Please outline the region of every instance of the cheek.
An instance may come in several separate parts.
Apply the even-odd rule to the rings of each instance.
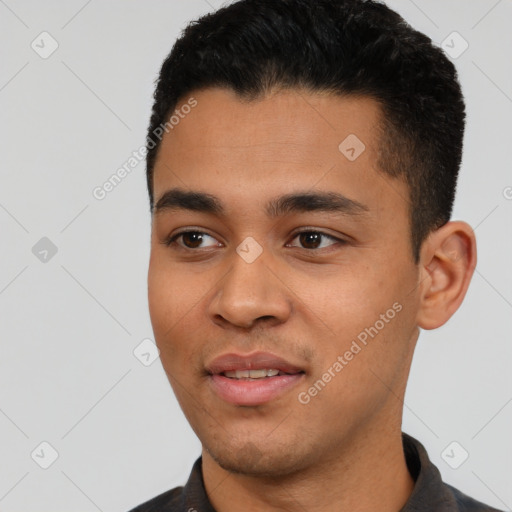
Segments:
[[[171,285],[172,281],[168,273],[162,272],[158,265],[154,263],[154,259],[152,258],[149,269],[148,276],[148,303],[151,320],[157,339],[163,330],[171,328],[171,318],[174,317],[174,310],[176,306],[175,295]]]
[[[148,301],[151,318],[154,327],[161,331],[164,329],[169,329],[181,319],[191,307],[194,301],[193,292],[194,288],[189,278],[167,259],[159,248],[152,249],[149,266],[148,275]]]
[[[168,262],[166,258],[159,255],[152,254],[148,272],[148,300],[150,316],[156,343],[160,351],[160,357],[164,367],[167,372],[177,376],[197,366],[198,354],[201,345],[196,341],[202,338],[207,339],[206,334],[203,330],[205,326],[204,295],[209,286],[205,274],[197,275],[184,272]]]
[[[360,265],[357,269],[354,265],[349,269],[338,268],[328,279],[304,281],[295,283],[302,309],[302,314],[308,318],[309,331],[314,337],[317,355],[316,375],[321,374],[331,368],[339,356],[347,355],[349,371],[342,371],[347,378],[349,373],[351,382],[356,383],[367,377],[371,377],[366,367],[384,368],[385,373],[405,357],[414,320],[414,305],[410,291],[414,284],[413,273],[383,264],[370,266]]]
[[[148,274],[148,302],[151,321],[156,342],[162,352],[165,352],[169,347],[169,340],[177,339],[176,335],[182,323],[181,319],[185,317],[187,312],[191,307],[186,285],[183,281],[183,277],[173,271],[171,267],[163,261],[163,258],[152,255],[150,262]]]
[[[289,275],[287,283],[298,299],[296,302],[298,307],[302,307],[304,314],[310,316],[318,327],[322,327],[332,336],[337,336],[341,341],[357,334],[358,330],[373,324],[398,298],[400,286],[392,279],[381,275],[375,271],[375,267],[360,265],[339,265],[330,272],[325,272],[296,279],[293,275]]]

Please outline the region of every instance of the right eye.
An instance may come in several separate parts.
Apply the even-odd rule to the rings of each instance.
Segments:
[[[167,246],[171,246],[175,244],[182,248],[191,250],[195,249],[215,246],[219,246],[220,243],[213,237],[204,232],[196,231],[182,231],[167,238],[163,243]],[[208,245],[200,246],[204,242],[208,242],[208,240],[215,242]]]

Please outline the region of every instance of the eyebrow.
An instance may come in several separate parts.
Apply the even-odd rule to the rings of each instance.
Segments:
[[[280,196],[269,201],[266,206],[266,214],[272,218],[298,213],[319,211],[324,212],[331,212],[346,215],[359,215],[369,212],[369,208],[365,205],[336,192],[314,192],[306,191],[292,193]],[[196,191],[188,191],[177,188],[173,188],[163,193],[153,208],[153,212],[157,214],[166,211],[186,210],[222,216],[226,216],[226,211],[219,198],[207,193]]]

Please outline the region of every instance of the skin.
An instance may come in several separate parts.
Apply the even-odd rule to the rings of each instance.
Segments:
[[[148,287],[150,314],[161,361],[187,419],[202,443],[203,477],[209,498],[217,512],[305,510],[397,511],[405,504],[415,485],[406,468],[401,441],[403,397],[419,328],[434,329],[447,321],[463,301],[476,261],[475,239],[471,228],[463,222],[450,222],[432,233],[422,245],[419,265],[414,263],[410,238],[408,190],[404,181],[386,176],[377,167],[380,107],[371,97],[339,97],[300,90],[280,90],[252,102],[241,101],[231,90],[212,88],[192,93],[199,104],[163,138],[154,171],[154,204],[170,189],[203,192],[216,196],[225,209],[221,215],[179,208],[163,208],[153,213]],[[219,355],[230,352],[247,353],[269,350],[306,371],[298,385],[267,404],[242,407],[222,401],[211,389],[205,366]],[[269,217],[265,208],[268,201],[293,192],[337,192],[365,206],[360,212],[293,211],[278,217]],[[398,302],[402,309],[305,405],[298,400],[350,347],[354,339]],[[367,148],[352,162],[337,148],[349,134],[355,134]],[[248,237],[254,238],[264,252],[249,264],[235,250]],[[205,233],[199,241],[189,235],[176,238],[170,246],[165,245],[166,238],[184,230]],[[325,237],[298,236],[297,230],[306,228]]]

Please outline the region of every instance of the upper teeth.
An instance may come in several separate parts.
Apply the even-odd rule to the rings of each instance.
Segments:
[[[279,374],[279,370],[275,369],[259,369],[255,370],[244,370],[228,371],[224,372],[224,375],[229,378],[259,378],[270,377],[275,376]]]

